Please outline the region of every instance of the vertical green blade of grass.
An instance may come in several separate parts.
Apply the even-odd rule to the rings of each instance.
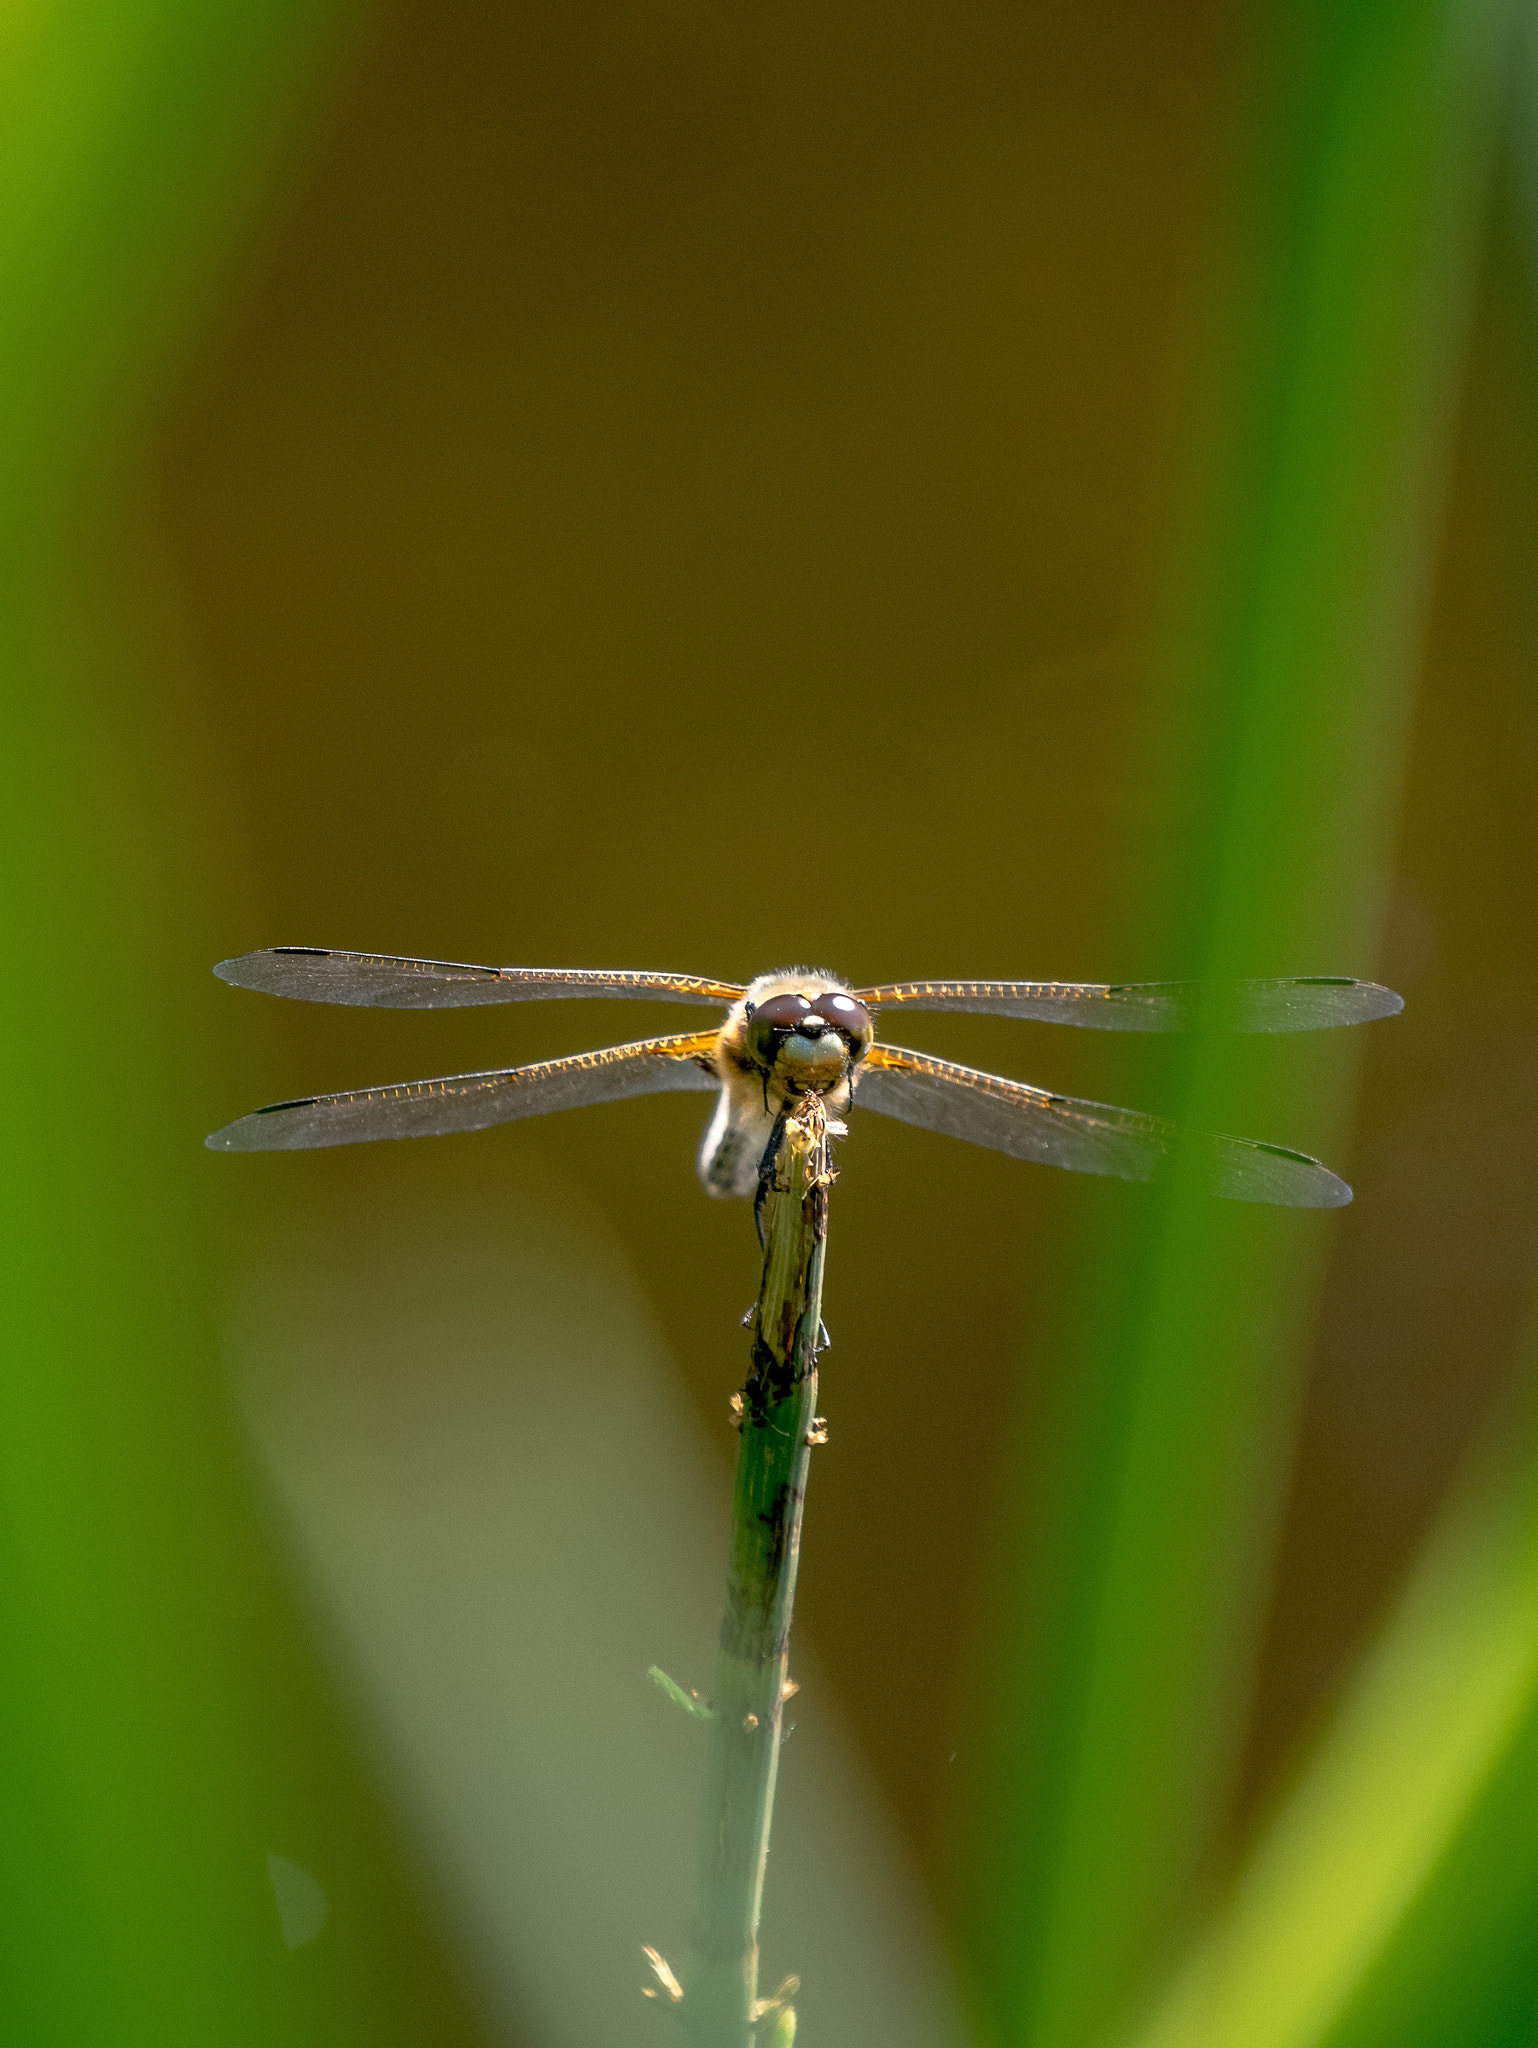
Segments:
[[[1249,1857],[1223,1913],[1136,2039],[1137,2048],[1413,2048],[1419,2045],[1529,2043],[1538,1995],[1538,1671],[1538,1332],[1532,1335],[1521,1380],[1527,1392],[1450,1505],[1347,1698]],[[1508,500],[1531,569],[1538,453],[1531,373],[1538,325],[1530,271],[1538,174],[1538,22],[1527,9],[1506,197],[1489,280],[1500,334],[1490,406],[1508,425]]]
[[[1144,2048],[1412,2048],[1414,2044],[1530,2042],[1538,1997],[1538,1955],[1530,1937],[1538,1902],[1538,1484],[1528,1413],[1519,1457],[1491,1462],[1450,1510],[1330,1731],[1248,1862],[1229,1907],[1135,2043]]]
[[[468,2038],[468,2029],[413,1923],[378,1823],[311,1661],[237,1446],[221,1384],[210,1282],[219,1264],[202,1147],[205,1078],[219,1069],[215,1006],[200,1004],[222,825],[172,680],[109,569],[117,487],[155,390],[307,95],[342,10],[294,0],[30,0],[0,22],[0,674],[7,711],[4,922],[7,1106],[0,1454],[0,1801],[8,1818],[0,1842],[0,2038],[33,2048],[209,2048],[209,2044]],[[317,1880],[335,1909],[318,1939],[289,1954],[269,1870],[305,1889],[314,1934]]]
[[[223,240],[260,190],[267,154],[291,124],[301,82],[343,11],[282,0],[208,11],[169,0],[134,6],[119,0],[36,0],[12,11],[0,34],[0,340],[7,564],[14,569],[18,535],[44,536],[48,514],[73,501],[86,465],[100,469],[142,419],[149,393],[214,266]]]
[[[1364,1829],[1420,1815],[1439,1791],[1449,1824],[1432,1857],[1418,1867],[1413,1835],[1402,1863],[1384,1870],[1382,1941],[1359,1951],[1363,1968],[1324,2025],[1298,2037],[1328,2048],[1410,2048],[1410,2044],[1527,2048],[1538,2009],[1538,1964],[1532,1939],[1538,1898],[1538,1558],[1531,1478],[1494,1501],[1491,1519],[1506,1522],[1506,1540],[1439,1636],[1427,1631],[1425,1684],[1404,1683],[1392,1696],[1381,1738],[1385,1749],[1399,1736],[1397,1780],[1370,1774],[1367,1787],[1381,1795],[1357,1816],[1346,1843],[1359,1851]],[[1329,1865],[1307,1892],[1315,1925],[1362,1925],[1361,1905],[1377,1903],[1371,1886]],[[1443,1699],[1435,1682],[1452,1669],[1459,1682]],[[1462,1519],[1450,1531],[1449,1549],[1463,1533]],[[1469,1795],[1460,1810],[1453,1800],[1463,1786]],[[1331,1816],[1350,1825],[1350,1808]],[[1423,1730],[1436,1746],[1421,1747]],[[1465,1650],[1464,1629],[1476,1637]]]
[[[1203,975],[1370,971],[1393,833],[1416,661],[1511,13],[1505,4],[1410,3],[1276,10],[1242,218],[1216,312],[1208,385],[1191,423],[1198,462],[1182,566],[1172,575],[1165,632],[1175,655],[1147,695],[1144,773],[1191,823],[1132,912],[1140,970]],[[1099,2037],[1183,1936],[1199,1903],[1236,1751],[1313,1300],[1331,1229],[1328,1217],[1237,1209],[1177,1186],[1123,1208],[1079,1250],[1047,1315],[1059,1405],[1021,1482],[1021,1572],[1005,1594],[992,1696],[998,1724],[973,1863],[980,2005],[1003,2039],[1062,2048]],[[1294,1048],[1194,1039],[1176,1058],[1174,1102],[1186,1121],[1329,1150],[1345,1140],[1357,1046],[1345,1038]]]

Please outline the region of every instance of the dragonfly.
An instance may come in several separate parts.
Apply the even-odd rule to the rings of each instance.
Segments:
[[[714,1091],[718,1100],[699,1152],[699,1176],[711,1196],[750,1196],[759,1191],[782,1115],[812,1092],[835,1119],[855,1107],[1030,1161],[1137,1182],[1184,1174],[1220,1198],[1298,1207],[1335,1208],[1352,1200],[1349,1186],[1314,1157],[1278,1145],[1192,1130],[1159,1117],[1058,1094],[887,1042],[876,1034],[889,1016],[928,1010],[987,1014],[1107,1030],[1157,1033],[1209,1027],[1256,1033],[1287,1033],[1355,1024],[1397,1014],[1403,999],[1378,983],[1343,977],[1260,979],[1227,984],[919,980],[857,989],[830,973],[798,967],[767,973],[744,985],[672,973],[484,966],[309,947],[277,947],[223,961],[213,972],[235,987],[320,1003],[402,1009],[438,1009],[525,1001],[600,998],[710,1006],[726,1013],[710,1030],[637,1040],[550,1061],[274,1103],[234,1120],[205,1140],[217,1152],[284,1151],[475,1130],[549,1112],[676,1090]]]

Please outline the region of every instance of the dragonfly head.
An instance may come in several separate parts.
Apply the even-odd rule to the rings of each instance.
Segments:
[[[745,1049],[752,1066],[763,1075],[777,1075],[793,1094],[835,1087],[864,1055],[873,1040],[873,1023],[866,1008],[837,985],[807,991],[779,988],[755,1000],[752,991],[744,1004]]]

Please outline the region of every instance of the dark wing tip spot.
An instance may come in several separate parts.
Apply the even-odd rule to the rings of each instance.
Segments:
[[[1302,988],[1337,988],[1357,991],[1373,1005],[1368,1013],[1373,1021],[1398,1014],[1404,1010],[1404,999],[1395,991],[1373,981],[1352,977],[1299,977],[1293,985]]]
[[[295,1099],[262,1106],[250,1114],[263,1116],[303,1107],[313,1106],[320,1098],[311,1098]]]
[[[275,954],[287,956],[320,957],[331,957],[332,949],[327,949],[299,946],[283,946],[270,949]]]
[[[1353,1191],[1347,1183],[1311,1155],[1262,1141],[1250,1141],[1254,1150],[1310,1169],[1309,1197],[1303,1206],[1318,1208],[1336,1208],[1345,1206],[1353,1202]]]

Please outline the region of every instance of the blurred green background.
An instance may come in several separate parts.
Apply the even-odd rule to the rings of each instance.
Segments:
[[[804,2042],[1242,2048],[1538,2041],[1538,1443],[1532,1430],[1538,731],[1538,34],[1511,0],[731,9],[694,0],[530,7],[30,0],[0,22],[0,656],[6,675],[9,1128],[0,1511],[1,2038],[21,2044],[580,2044],[651,2038],[638,1944],[682,1945],[701,1747],[644,1676],[707,1677],[754,1246],[746,1210],[706,1202],[692,1174],[701,1109],[674,1097],[425,1146],[225,1161],[201,1135],[261,1100],[533,1059],[680,1022],[605,1004],[391,1016],[272,1003],[222,988],[213,961],[270,942],[723,975],[808,959],[865,982],[912,976],[1379,975],[1406,995],[1403,1018],[1344,1038],[1165,1043],[936,1016],[904,1027],[925,1046],[1034,1081],[1324,1153],[1358,1191],[1344,1213],[1277,1214],[1051,1173],[857,1116],[834,1209],[824,1401],[797,1612],[798,1699],[765,1902],[765,1978],[799,1969]]]

